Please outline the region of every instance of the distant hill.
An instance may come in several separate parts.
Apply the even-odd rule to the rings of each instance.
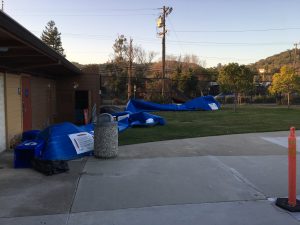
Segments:
[[[265,69],[265,73],[269,74],[273,74],[279,72],[280,68],[285,65],[289,66],[293,66],[294,61],[295,57],[295,51],[294,49],[292,50],[288,50],[272,56],[265,58],[267,59],[262,59],[257,62],[250,65],[249,66],[258,70],[261,69]],[[298,48],[296,56],[296,68],[299,72],[300,65],[299,56],[300,51]]]
[[[85,66],[77,62],[70,62],[78,68],[81,69],[83,69],[81,68]]]
[[[281,67],[285,65],[293,66],[294,61],[295,57],[295,51],[293,48],[292,50],[288,50],[260,60],[254,63],[249,65],[249,67],[255,70],[264,69],[265,71],[265,75],[272,77],[273,74],[279,72]],[[83,65],[76,62],[72,63],[79,68],[84,72],[91,73],[99,73],[99,71],[104,72],[106,67],[107,63],[99,64],[89,64]],[[166,70],[170,73],[176,71],[176,66],[178,62],[172,61],[166,61]],[[155,62],[150,65],[149,71],[153,72],[161,70],[161,62]],[[296,69],[300,75],[300,49],[298,49],[296,55]],[[195,64],[189,64],[189,66],[194,67],[200,67]],[[205,68],[201,73],[205,74]]]
[[[100,66],[102,64],[81,64],[77,62],[72,62],[75,66],[79,68],[82,72],[87,73],[93,73],[98,74],[100,69],[101,69]]]

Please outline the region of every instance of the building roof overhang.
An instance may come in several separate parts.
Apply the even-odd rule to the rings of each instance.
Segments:
[[[81,73],[80,70],[63,56],[47,45],[41,40],[5,13],[0,10],[0,71],[22,73],[27,73],[39,75],[43,75],[53,77],[68,75],[76,75]]]

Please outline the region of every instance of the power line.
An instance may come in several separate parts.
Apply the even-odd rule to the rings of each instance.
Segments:
[[[74,11],[79,10],[80,12],[84,11],[85,12],[93,12],[98,11],[96,12],[102,11],[106,11],[104,12],[111,11],[155,11],[159,8],[93,8],[93,10],[78,9],[74,9],[69,8],[65,9],[46,9],[45,11],[50,12],[56,12],[60,10],[61,11],[65,10],[66,11]],[[28,10],[26,9],[14,9],[14,11],[23,11],[28,12]],[[40,12],[41,12],[44,10],[40,9],[36,10],[36,11]],[[35,9],[31,9],[31,12],[35,12]]]
[[[246,46],[271,46],[290,45],[294,43],[290,42],[221,42],[201,41],[181,41],[177,39],[178,40],[169,40],[168,43],[171,44],[190,45],[211,46],[237,46],[241,47]],[[101,40],[111,40],[116,37],[114,36],[98,34],[68,33],[62,33],[63,36],[75,36],[72,38],[80,38],[85,37],[90,39]],[[136,39],[135,40],[145,43],[157,43],[157,39],[153,38],[141,37],[136,37],[132,36]],[[31,32],[38,34],[40,32],[31,30]]]
[[[124,14],[98,14],[100,13],[92,14],[47,14],[40,13],[36,14],[12,14],[15,16],[43,16],[47,15],[51,16],[66,17],[97,17],[114,16],[156,16],[157,14]]]
[[[222,42],[202,41],[182,41],[178,39],[178,35],[174,32],[176,40],[169,40],[169,43],[177,43],[181,45],[183,44],[192,45],[204,45],[210,46],[215,45],[219,46],[223,45],[227,46],[262,46],[267,45],[265,46],[274,45],[290,45],[294,43],[290,42],[283,42],[285,41],[279,42]],[[83,37],[87,37],[91,39],[100,40],[110,40],[116,37],[111,35],[97,34],[77,33],[64,33],[63,31],[62,35],[65,36],[76,36],[79,38]],[[143,37],[135,37],[135,39],[144,42],[153,43],[157,43],[157,39],[153,38]],[[39,31],[35,30],[30,31],[37,34],[41,32]],[[172,27],[172,23],[170,22],[170,23]]]
[[[106,8],[102,8],[100,9],[96,9],[96,11],[101,11],[99,10],[106,11],[151,11],[151,10],[155,11],[158,9],[156,8],[108,8],[104,9]]]
[[[198,57],[207,59],[211,59],[226,60],[234,60],[245,61],[258,60],[255,58],[245,58],[223,57],[213,56],[209,56],[197,55]],[[69,53],[84,54],[109,54],[113,52],[109,51],[76,51],[68,50]],[[167,61],[168,63],[168,60]]]
[[[268,45],[285,45],[292,44],[289,42],[263,42],[259,43],[251,42],[218,42],[202,41],[196,42],[198,41],[180,41],[180,43],[185,44],[194,44],[215,45],[220,46],[218,45],[233,46],[251,46],[255,45],[259,46]],[[175,41],[169,40],[169,42],[177,42],[179,41]]]
[[[256,60],[258,59],[252,58],[239,58],[229,57],[225,57],[209,56],[199,56],[200,58],[211,59],[226,60],[231,60],[246,61],[251,61]]]
[[[287,28],[275,28],[257,29],[253,29],[235,30],[178,30],[175,32],[188,33],[235,33],[252,32],[261,32],[278,31],[296,30],[300,30],[300,27],[289,27]]]
[[[169,21],[175,35],[175,37],[181,49],[182,50],[183,50],[183,46],[182,46],[179,38],[173,24],[171,20],[171,18],[169,18]]]

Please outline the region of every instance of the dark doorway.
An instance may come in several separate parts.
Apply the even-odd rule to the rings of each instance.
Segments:
[[[84,110],[89,108],[89,92],[87,91],[75,91],[75,123],[78,124],[84,124]]]

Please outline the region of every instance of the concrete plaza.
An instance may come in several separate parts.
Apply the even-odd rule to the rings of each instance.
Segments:
[[[40,224],[57,225],[91,225],[102,224],[113,225],[162,224],[166,225],[187,224],[221,224],[266,225],[299,224],[300,213],[289,213],[274,206],[274,198],[287,196],[287,150],[286,145],[288,132],[273,132],[269,133],[243,134],[175,140],[123,146],[119,147],[119,157],[112,160],[100,160],[90,157],[69,162],[70,172],[48,177],[30,169],[12,169],[13,154],[8,152],[0,154],[0,224],[15,225],[36,225]],[[300,179],[298,179],[298,186],[297,193],[300,193]]]

